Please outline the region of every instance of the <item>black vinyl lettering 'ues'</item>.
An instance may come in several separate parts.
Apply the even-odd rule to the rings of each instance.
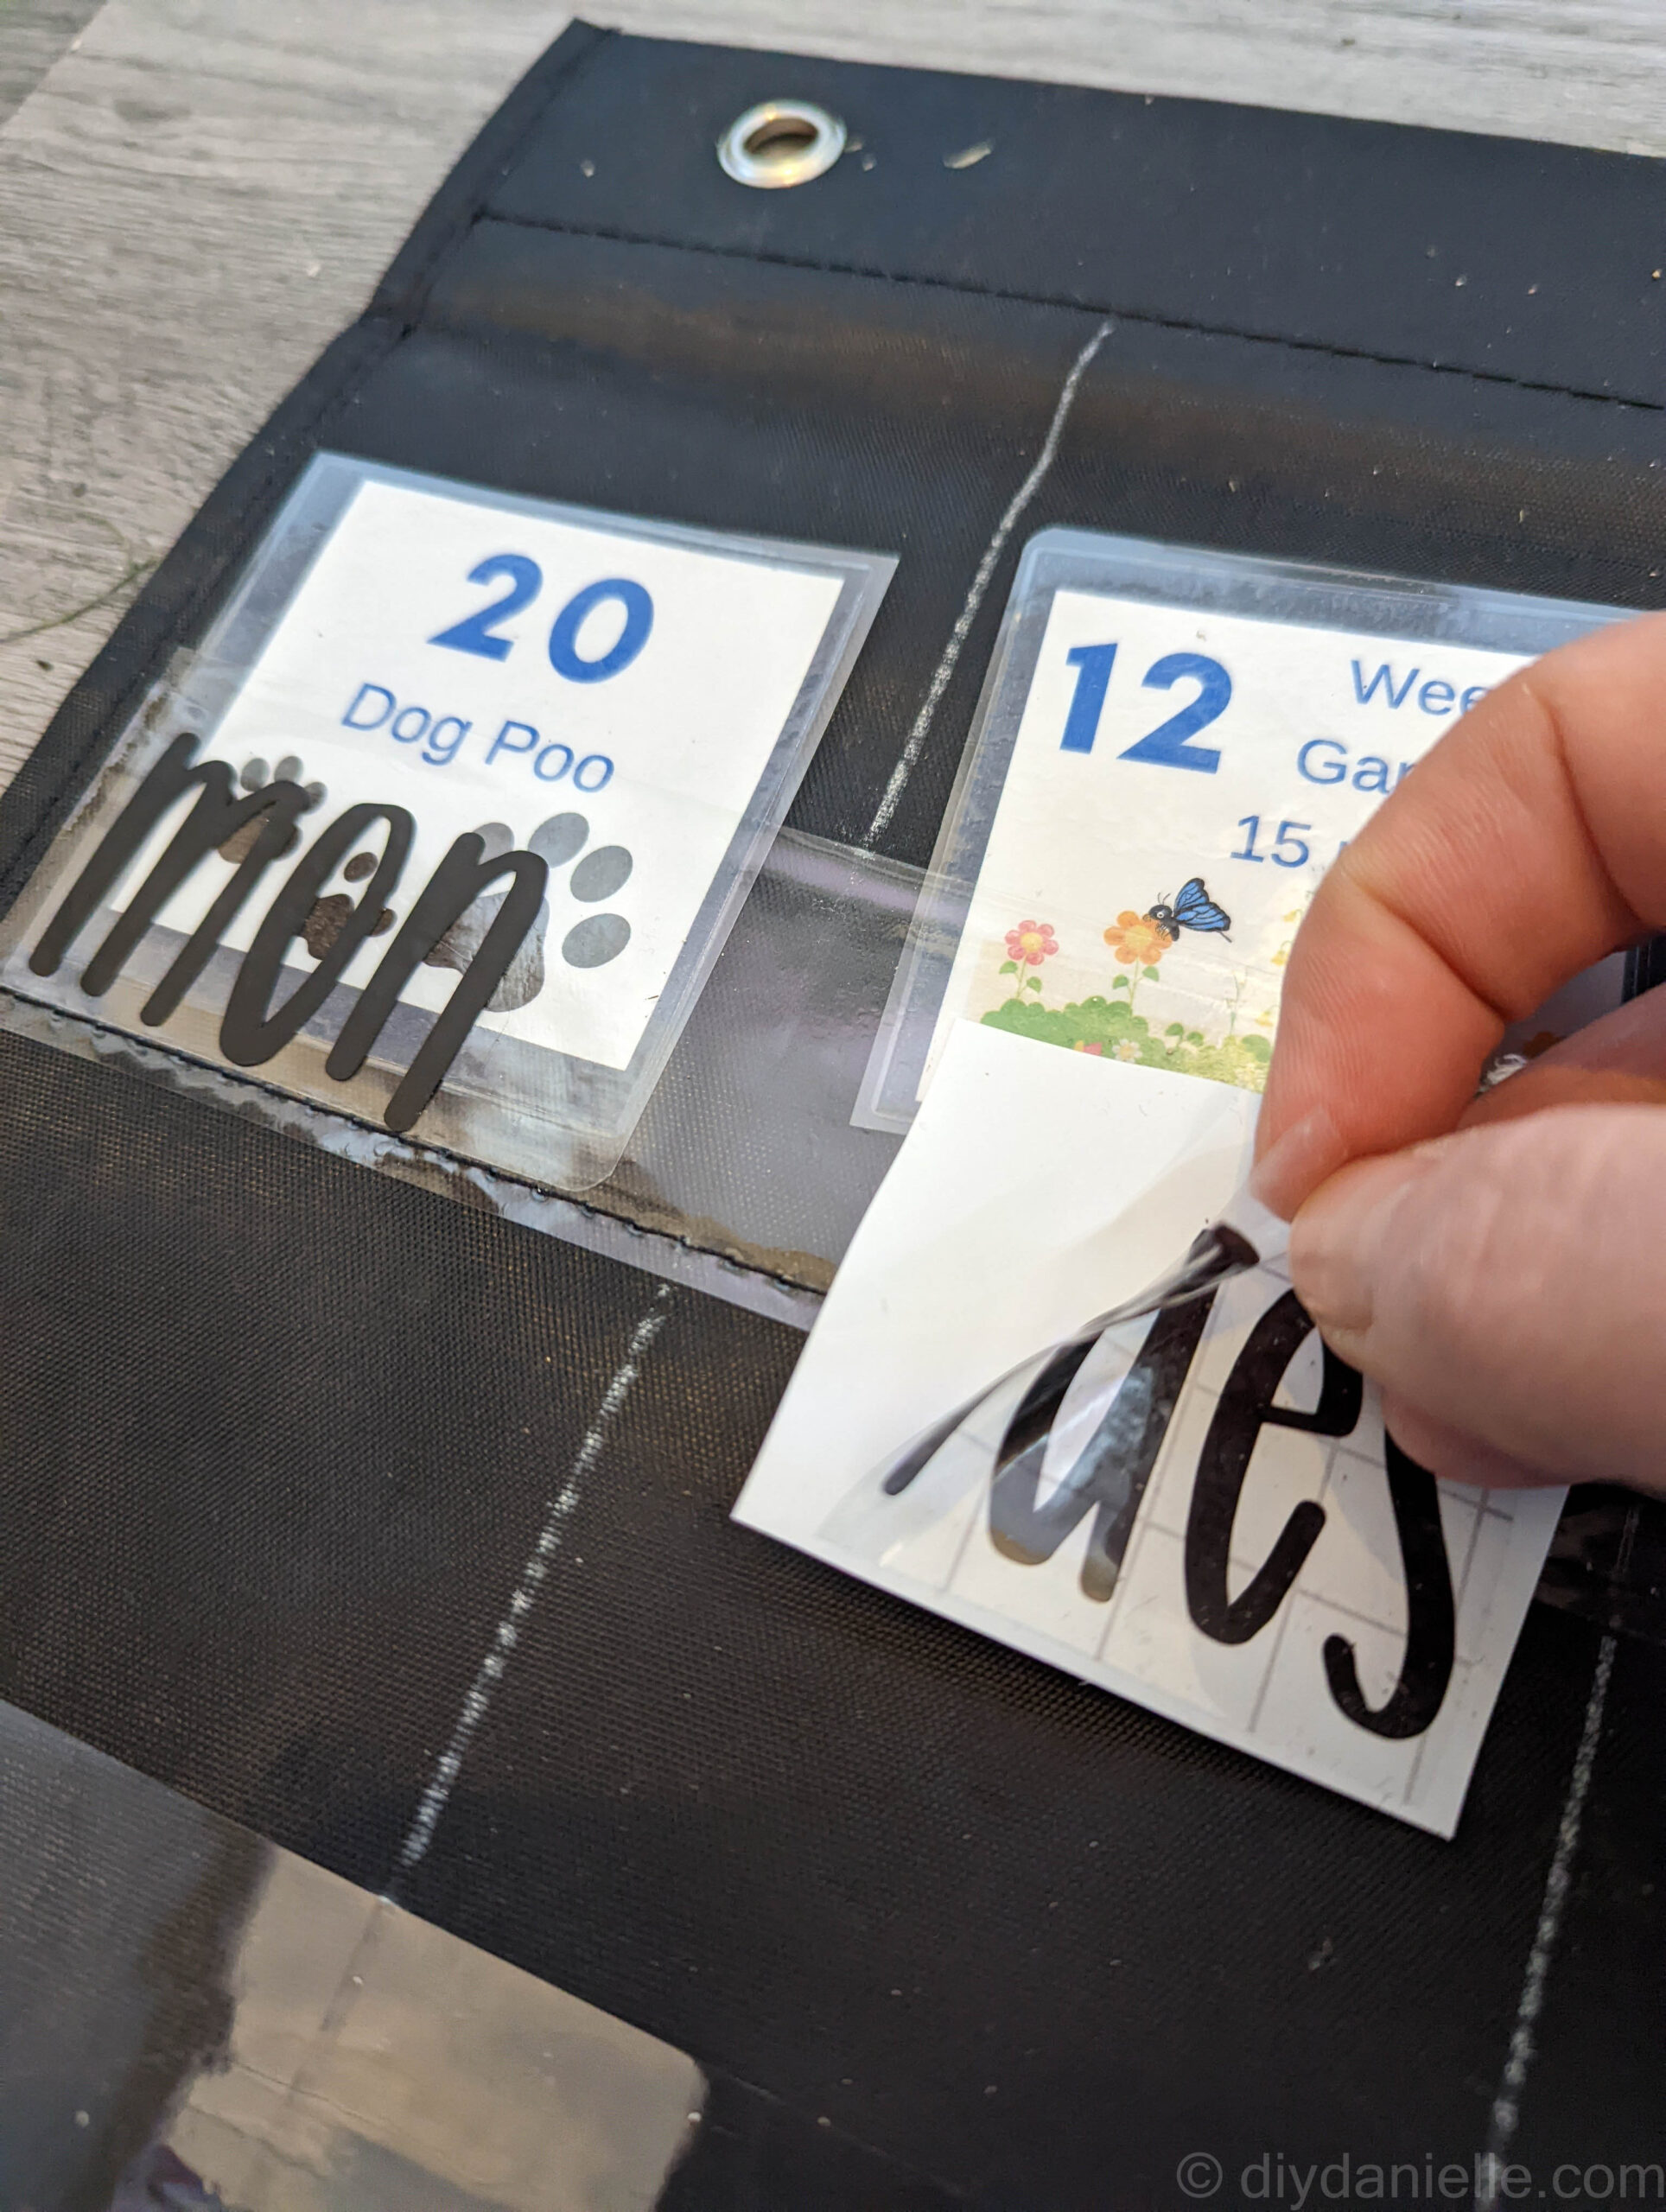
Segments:
[[[1315,1325],[1293,1291],[1284,1294],[1260,1318],[1240,1353],[1220,1396],[1199,1457],[1188,1516],[1184,1554],[1187,1605],[1193,1624],[1218,1643],[1237,1645],[1260,1634],[1285,1601],[1326,1522],[1325,1509],[1311,1499],[1294,1506],[1265,1561],[1235,1600],[1229,1596],[1227,1575],[1233,1524],[1252,1455],[1262,1428],[1275,1426],[1339,1439],[1353,1433],[1363,1406],[1362,1378],[1325,1346],[1319,1403],[1309,1414],[1272,1402],[1291,1362]],[[1384,1705],[1372,1708],[1362,1694],[1353,1647],[1339,1634],[1327,1637],[1322,1654],[1331,1696],[1350,1720],[1375,1735],[1399,1739],[1423,1733],[1440,1709],[1452,1674],[1455,1646],[1454,1601],[1434,1479],[1387,1440],[1387,1480],[1401,1553],[1408,1611],[1399,1680]]]
[[[233,872],[140,1010],[143,1022],[155,1027],[173,1014],[269,868],[292,849],[313,797],[296,781],[276,780],[238,797],[227,764],[194,759],[199,740],[188,733],[172,741],[93,851],[29,956],[33,973],[51,976],[169,811],[194,792],[193,807],[87,963],[80,986],[90,998],[103,995],[169,900],[206,859],[253,828]],[[278,890],[240,964],[219,1028],[219,1048],[234,1065],[258,1066],[270,1059],[323,1005],[356,951],[378,929],[410,849],[413,818],[399,805],[370,804],[350,807],[314,842]],[[457,837],[420,893],[347,1019],[325,1063],[328,1077],[345,1083],[362,1067],[413,972],[491,887],[510,877],[510,888],[388,1103],[383,1120],[393,1133],[408,1131],[436,1092],[477,1017],[492,997],[537,918],[550,871],[544,857],[517,849],[487,859],[484,838],[474,830]],[[378,820],[386,825],[385,844],[369,879],[316,964],[275,1011],[270,1003],[285,959],[331,875]]]
[[[1212,1294],[1158,1313],[1103,1419],[1043,1499],[1040,1491],[1054,1426],[1071,1386],[1100,1338],[1074,1343],[1047,1362],[1011,1415],[991,1469],[987,1524],[993,1548],[1015,1564],[1035,1567],[1052,1559],[1089,1513],[1094,1516],[1079,1578],[1084,1594],[1101,1604],[1112,1597],[1141,1500],[1180,1400],[1216,1299]],[[1318,1405],[1309,1413],[1275,1404],[1280,1384],[1315,1325],[1293,1291],[1285,1293],[1260,1317],[1237,1358],[1213,1413],[1195,1468],[1183,1551],[1187,1612],[1199,1630],[1223,1646],[1247,1645],[1268,1629],[1287,1600],[1326,1522],[1326,1508],[1311,1498],[1295,1504],[1268,1556],[1235,1599],[1229,1592],[1229,1560],[1240,1498],[1262,1429],[1281,1427],[1340,1440],[1354,1433],[1364,1403],[1362,1377],[1325,1346]],[[1423,1733],[1441,1710],[1455,1657],[1455,1605],[1434,1478],[1388,1439],[1385,1470],[1407,1595],[1407,1630],[1398,1681],[1383,1704],[1372,1707],[1361,1688],[1354,1648],[1339,1634],[1326,1638],[1322,1655],[1329,1694],[1350,1722],[1378,1737],[1405,1739]],[[918,1455],[885,1484],[888,1495],[906,1490],[951,1432],[947,1427],[923,1440]]]

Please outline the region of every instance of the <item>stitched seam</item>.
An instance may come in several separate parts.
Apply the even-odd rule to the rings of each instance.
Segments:
[[[816,2126],[831,2139],[850,2145],[895,2176],[929,2185],[959,2206],[971,2207],[972,2200],[965,2184],[944,2178],[941,2174],[903,2159],[844,2128],[823,2120],[818,2114]],[[708,2090],[715,2087],[737,2088],[772,2107],[774,2112],[803,2121],[815,2110],[814,2105],[799,2105],[729,2068],[715,2052],[703,2056],[691,2043],[685,2048],[708,2077]]]
[[[1491,2122],[1482,2157],[1478,2161],[1472,2212],[1495,2212],[1501,2190],[1502,2173],[1519,2126],[1523,2097],[1536,2058],[1547,1988],[1566,1923],[1593,1777],[1599,1751],[1617,1647],[1615,1637],[1604,1635],[1587,1700],[1579,1741],[1563,1802],[1504,2066],[1491,2110]]]
[[[486,219],[515,227],[799,270],[806,272],[843,275],[898,285],[1057,308],[1189,334],[1219,337],[1337,359],[1412,369],[1470,381],[1650,412],[1666,412],[1666,402],[1513,376],[1501,372],[1318,340],[1289,337],[1223,323],[1204,322],[1105,302],[1089,302],[952,279],[895,272],[869,266],[683,240],[614,228],[546,222],[486,208]]]
[[[674,1286],[663,1281],[635,1329],[586,1430],[560,1489],[548,1498],[538,1535],[466,1694],[447,1741],[423,1789],[382,1893],[385,1901],[395,1902],[398,1890],[426,1858],[479,1732],[484,1725],[553,1567],[565,1548],[565,1530],[607,1449],[617,1421],[639,1378],[643,1363],[671,1313]]]
[[[620,35],[609,28],[589,25],[575,17],[574,27],[593,31],[592,41],[572,56],[564,68],[542,88],[542,98],[529,113],[521,128],[501,149],[484,143],[492,128],[489,123],[459,162],[474,161],[483,173],[476,190],[466,199],[457,214],[434,239],[422,261],[413,267],[404,293],[404,331],[412,330],[424,312],[438,266],[455,251],[486,213],[491,196],[545,117],[557,95],[569,93],[598,56],[609,48]],[[383,290],[398,258],[397,255],[379,284],[369,314],[382,312],[392,316],[397,302],[382,300]],[[426,226],[431,208],[417,222],[416,232]]]
[[[507,1186],[560,1205],[646,1240],[662,1243],[798,1294],[821,1299],[824,1294],[815,1284],[743,1260],[726,1251],[652,1227],[577,1196],[536,1184],[523,1176],[429,1141],[404,1137],[392,1140],[410,1154],[461,1173],[481,1171]],[[384,1126],[336,1105],[322,1104],[258,1077],[224,1068],[160,1039],[143,1038],[72,1009],[62,1007],[9,986],[0,986],[0,999],[9,999],[144,1052],[156,1054],[195,1071],[205,1071],[230,1087],[247,1089],[386,1140],[391,1135]]]
[[[870,854],[892,822],[914,772],[941,702],[949,687],[1008,542],[1052,470],[1080,385],[1114,326],[1109,319],[1102,321],[1072,363],[1058,397],[1040,453],[1002,513],[972,577],[961,608],[877,807],[857,849]]]

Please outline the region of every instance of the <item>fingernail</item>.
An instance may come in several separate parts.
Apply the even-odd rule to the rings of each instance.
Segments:
[[[1325,1331],[1355,1337],[1369,1331],[1374,1316],[1378,1276],[1395,1217],[1408,1193],[1428,1173],[1449,1141],[1442,1140],[1407,1151],[1354,1162],[1326,1181],[1297,1213],[1293,1225],[1289,1255],[1292,1280],[1307,1311]]]
[[[1247,1185],[1250,1196],[1283,1219],[1290,1220],[1301,1203],[1346,1157],[1346,1147],[1328,1110],[1317,1108],[1286,1129],[1256,1163]]]

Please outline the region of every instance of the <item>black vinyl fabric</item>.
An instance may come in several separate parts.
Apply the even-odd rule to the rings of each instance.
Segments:
[[[1135,314],[1144,319],[1655,404],[1666,396],[1666,302],[1653,283],[1658,183],[1651,163],[1609,154],[1219,105],[962,78],[636,40],[611,41],[585,56],[581,94],[541,113],[487,202],[492,213],[518,223],[1018,297]],[[734,116],[785,86],[843,116],[871,160],[843,163],[817,193],[735,193],[708,151]],[[987,143],[993,158],[952,170],[944,158]]]
[[[1467,2161],[1488,2138],[1602,1647],[1607,1586],[1529,1618],[1455,1844],[1444,1845],[1228,1752],[734,1528],[726,1517],[802,1343],[790,1329],[288,1141],[211,1105],[0,1035],[0,1414],[8,1454],[0,1567],[0,1694],[249,1826],[691,2050],[721,2085],[709,2140],[675,2184],[684,2205],[889,2202],[854,2146],[881,2157],[895,2202],[1093,2209],[1180,2204],[1186,2153],[1221,2160],[1220,2202],[1254,2200],[1257,2159]],[[1059,523],[1644,607],[1666,604],[1666,376],[1653,167],[1620,158],[1235,110],[663,45],[575,29],[542,61],[445,186],[363,321],[334,346],[213,494],[0,805],[0,895],[12,896],[149,679],[203,626],[297,468],[320,446],[577,503],[899,552],[898,575],[792,814],[809,836],[862,844],[986,545],[1039,452],[1071,365],[1108,320],[1052,469],[1005,551],[880,853],[919,864],[930,852],[1023,538]],[[1666,2156],[1660,2064],[1661,1650],[1622,1638],[1517,2139],[1536,2171]],[[799,192],[747,194],[718,175],[710,146],[733,113],[772,92],[825,99],[876,153]],[[557,1542],[422,1853],[402,1848],[569,1476]],[[744,1117],[675,1077],[689,1140],[747,1172]],[[696,1022],[717,1020],[747,943],[744,915]],[[990,158],[951,172],[943,156],[987,137]],[[1631,1529],[1612,1573],[1658,1555]]]

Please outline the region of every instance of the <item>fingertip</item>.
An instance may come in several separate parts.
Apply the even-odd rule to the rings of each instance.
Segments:
[[[1666,1117],[1655,1107],[1585,1103],[1463,1133],[1343,1169],[1303,1207],[1293,1226],[1288,1258],[1296,1291],[1337,1352],[1380,1384],[1402,1424],[1402,1446],[1447,1478],[1487,1484],[1605,1478],[1666,1487],[1666,1374],[1657,1350],[1666,1304]]]
[[[1283,1220],[1291,1222],[1305,1200],[1349,1158],[1349,1147],[1330,1110],[1322,1107],[1309,1111],[1263,1145],[1258,1130],[1256,1161],[1249,1182],[1250,1195]]]
[[[1620,1070],[1584,1066],[1567,1062],[1535,1063],[1482,1094],[1466,1109],[1460,1125],[1464,1130],[1507,1122],[1563,1106],[1635,1105],[1658,1108],[1666,1104],[1666,1077]]]
[[[1451,1140],[1443,1140],[1403,1151],[1353,1161],[1329,1177],[1297,1211],[1293,1223],[1288,1257],[1292,1281],[1306,1307],[1339,1352],[1357,1349],[1371,1329],[1385,1247],[1391,1235],[1395,1217],[1414,1188],[1432,1169]]]
[[[1531,1465],[1425,1413],[1401,1395],[1385,1390],[1381,1400],[1385,1429],[1400,1449],[1415,1462],[1445,1481],[1485,1490],[1559,1485],[1567,1482],[1564,1475]]]

